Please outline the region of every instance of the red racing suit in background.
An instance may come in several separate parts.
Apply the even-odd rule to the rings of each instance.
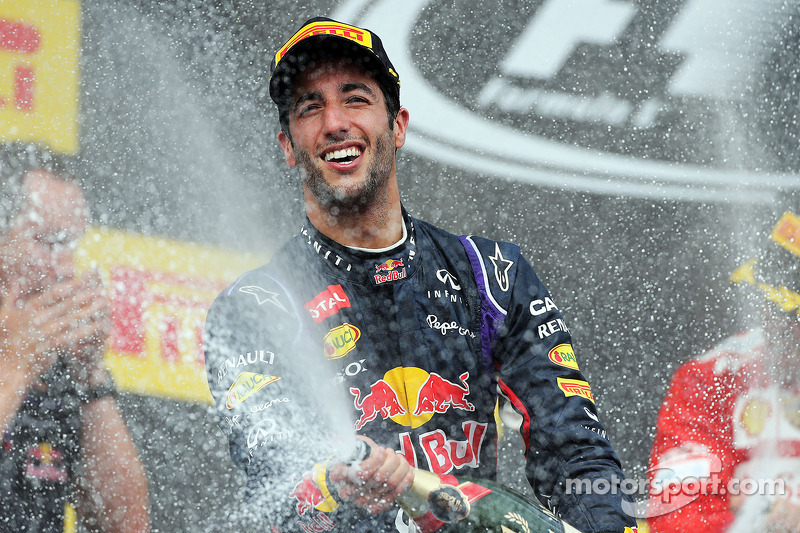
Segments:
[[[680,532],[699,530],[710,533],[729,531],[738,519],[735,530],[759,531],[758,521],[770,504],[770,484],[759,490],[750,480],[784,480],[788,496],[799,502],[800,475],[800,395],[796,392],[772,385],[764,369],[773,362],[766,351],[762,331],[757,329],[730,337],[709,352],[682,365],[675,373],[659,413],[649,472],[651,487],[665,487],[669,481],[683,482],[685,488],[678,493],[677,487],[650,496],[648,525],[653,533]],[[735,515],[730,508],[732,491],[739,491],[745,504]]]
[[[412,531],[398,507],[375,517],[332,497],[337,491],[326,486],[323,463],[336,449],[337,442],[358,433],[401,453],[411,465],[438,473],[494,479],[497,471],[497,431],[493,416],[499,394],[510,401],[523,420],[519,431],[526,446],[527,476],[538,498],[562,518],[585,532],[619,531],[636,523],[622,511],[620,490],[601,494],[569,494],[567,479],[623,479],[619,461],[600,423],[589,386],[578,369],[567,327],[549,293],[514,245],[452,235],[404,213],[404,240],[380,252],[343,247],[316,231],[309,223],[265,266],[244,275],[217,298],[208,313],[204,343],[209,387],[216,401],[221,428],[227,434],[233,461],[247,473],[249,507],[279,531]]]

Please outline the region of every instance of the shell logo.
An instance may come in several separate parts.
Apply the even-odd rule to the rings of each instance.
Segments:
[[[324,350],[325,357],[330,360],[341,358],[354,349],[361,335],[360,331],[356,326],[346,323],[330,330],[325,336],[323,340]]]
[[[554,363],[561,366],[577,370],[579,369],[575,355],[571,344],[560,344],[553,348],[552,348],[548,354],[549,359]]]

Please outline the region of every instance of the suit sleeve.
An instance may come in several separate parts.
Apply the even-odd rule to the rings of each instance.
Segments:
[[[714,489],[726,486],[733,476],[735,461],[729,439],[722,430],[730,424],[716,411],[712,395],[720,388],[720,384],[708,382],[699,363],[691,361],[681,366],[673,377],[658,416],[656,431],[648,472],[651,486],[660,490],[651,490],[648,524],[654,533],[681,532],[700,528],[710,533],[722,533],[734,522],[734,515],[730,510],[724,491]],[[678,485],[685,479],[710,479],[709,489],[695,496],[678,490]]]
[[[279,531],[334,530],[331,505],[312,477],[331,452],[324,417],[318,399],[326,384],[316,380],[308,359],[310,352],[304,349],[302,323],[290,297],[276,281],[267,276],[250,273],[221,294],[212,305],[207,315],[204,343],[208,385],[214,399],[218,424],[227,436],[233,462],[245,472],[247,480],[246,504],[239,510],[257,523],[267,523]]]
[[[522,417],[520,432],[526,448],[526,473],[537,497],[558,515],[584,532],[624,531],[626,527],[635,527],[635,520],[622,509],[623,495],[618,484],[624,479],[619,460],[609,441],[597,414],[592,391],[579,369],[568,328],[557,306],[544,285],[524,258],[520,257],[515,267],[513,286],[505,318],[493,351],[499,370],[499,384],[501,392]],[[585,490],[591,486],[602,490]]]

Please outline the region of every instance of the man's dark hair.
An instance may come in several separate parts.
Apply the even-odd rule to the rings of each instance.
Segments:
[[[388,122],[390,130],[393,130],[394,122],[400,108],[400,104],[395,92],[383,82],[382,78],[376,75],[370,63],[336,55],[328,55],[323,53],[319,53],[311,60],[307,60],[302,69],[295,72],[292,81],[306,69],[326,62],[337,61],[352,61],[354,64],[362,66],[366,70],[368,75],[372,76],[378,83],[383,94],[387,111]],[[291,142],[292,140],[289,126],[292,98],[291,83],[285,85],[286,89],[279,97],[277,104],[281,129]]]
[[[36,170],[44,170],[50,172],[67,181],[75,181],[70,168],[70,161],[68,157],[57,154],[41,144],[18,141],[0,143],[0,234],[5,233],[11,221],[23,205],[25,195],[23,189],[24,179],[27,173]]]

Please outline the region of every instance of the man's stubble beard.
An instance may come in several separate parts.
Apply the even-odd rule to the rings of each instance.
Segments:
[[[354,186],[344,187],[328,183],[324,178],[322,169],[315,165],[310,153],[304,150],[296,150],[295,155],[303,181],[320,206],[333,216],[359,213],[376,204],[385,201],[385,190],[394,162],[394,149],[392,132],[388,131],[385,135],[378,137],[375,143],[375,156],[367,171],[367,179],[363,182]]]

